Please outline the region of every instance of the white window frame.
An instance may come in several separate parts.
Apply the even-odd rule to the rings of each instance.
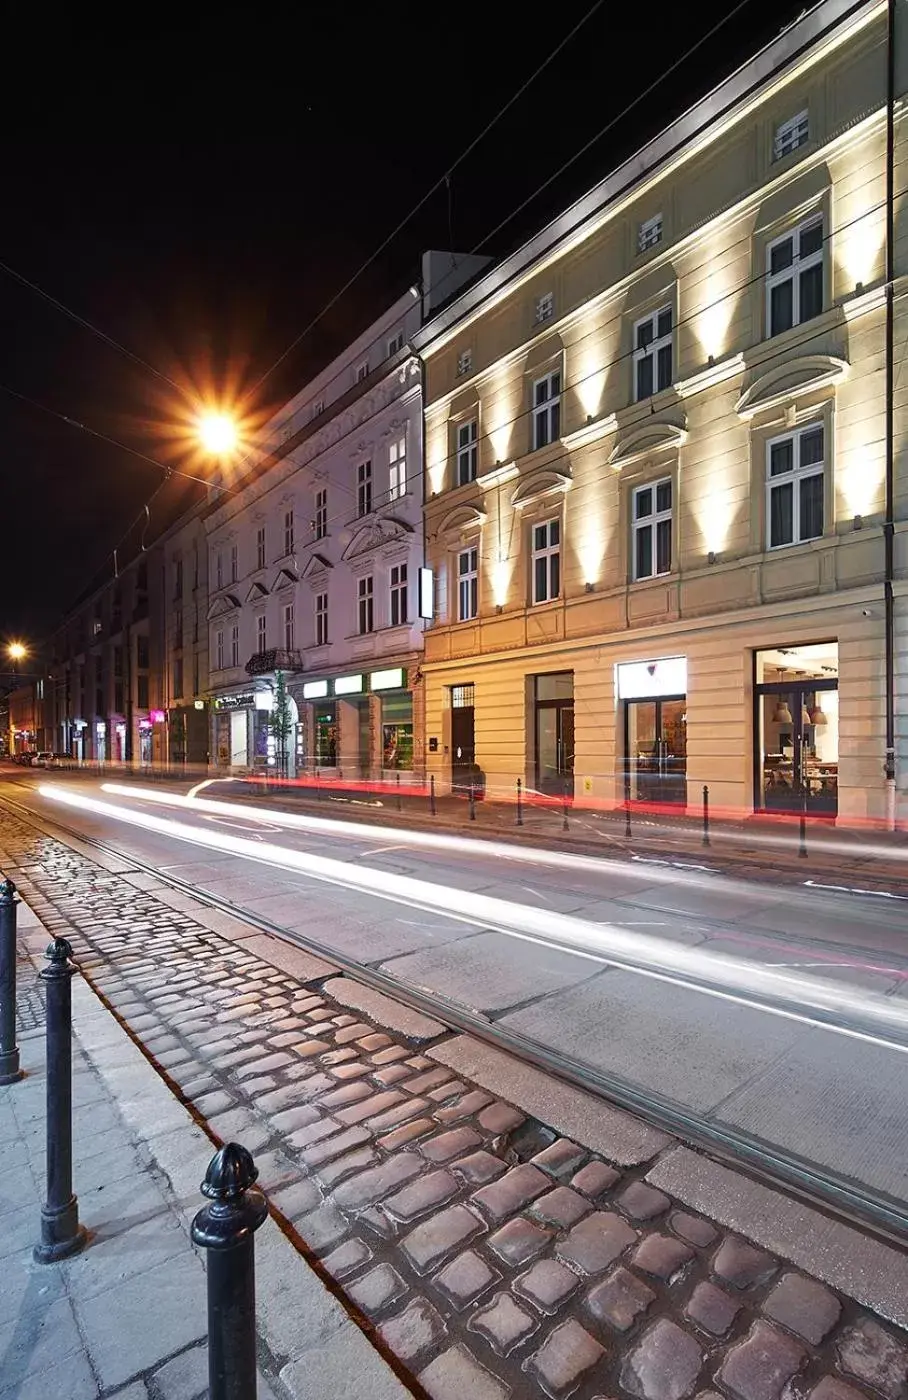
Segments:
[[[256,544],[257,556],[257,569],[263,569],[266,565],[266,528],[264,524],[257,528]]]
[[[637,247],[638,253],[644,253],[661,243],[663,236],[663,217],[661,212],[640,223],[638,230]]]
[[[374,631],[374,580],[372,575],[366,575],[358,578],[357,591],[357,601],[358,607],[357,618],[359,635],[368,635]]]
[[[673,381],[674,369],[674,307],[669,303],[661,306],[647,315],[636,320],[633,326],[633,384],[634,402],[643,402],[669,387]],[[647,360],[652,364],[652,391],[648,394],[639,394],[639,365]],[[667,383],[659,385],[659,369],[660,351],[669,348],[671,364]],[[668,332],[659,333],[659,322],[667,313],[671,319]],[[639,345],[640,331],[645,328],[650,328],[651,338],[643,346]]]
[[[324,399],[318,399],[313,402],[311,413],[312,419],[319,417],[325,410],[325,403]]]
[[[238,624],[233,624],[231,631],[231,666],[234,668],[238,667],[240,663],[239,641],[240,631]]]
[[[223,552],[219,549],[215,555],[215,567],[216,587],[219,591],[224,585]]]
[[[470,374],[472,370],[472,349],[468,347],[459,352],[457,358],[456,373],[458,378],[463,377]]]
[[[476,480],[478,469],[478,420],[473,418],[456,425],[456,453],[457,485],[461,486]]]
[[[389,358],[394,356],[403,349],[404,341],[404,337],[403,330],[400,330],[387,340],[387,354]]]
[[[665,476],[635,486],[631,493],[631,521],[632,579],[636,582],[664,576],[671,574],[674,545],[674,504],[675,488],[672,476]],[[638,537],[644,534],[650,534],[650,553],[651,567],[649,572],[641,572],[638,567]],[[659,568],[658,548],[659,526],[666,523],[669,528],[669,552],[668,567]],[[652,507],[649,513],[639,518],[637,514],[637,501],[639,496],[646,491],[652,492]],[[670,488],[670,503],[668,508],[658,509],[658,489],[666,485]]]
[[[222,628],[215,631],[215,653],[216,669],[220,671],[224,669],[224,632]]]
[[[259,654],[267,651],[267,615],[263,613],[257,616],[256,621],[256,650]]]
[[[356,383],[361,383],[366,379],[369,373],[369,365],[368,360],[365,360],[357,366],[356,373]]]
[[[328,644],[328,592],[323,592],[315,595],[314,602],[315,632],[315,646],[320,647]]]
[[[315,506],[314,529],[315,539],[319,540],[327,536],[327,486],[315,491]]]
[[[391,442],[389,446],[389,501],[399,500],[406,494],[407,486],[407,440],[405,434],[398,439]]]
[[[774,551],[822,537],[825,531],[827,452],[828,435],[825,422],[816,420],[767,439],[765,450],[765,527],[766,549]],[[804,482],[818,476],[823,478],[821,525],[820,534],[801,536],[801,487]],[[771,541],[772,518],[772,494],[792,483],[792,539],[775,543]],[[783,442],[792,442],[793,467],[791,471],[771,477],[772,448]],[[821,434],[823,452],[819,462],[801,465],[801,447],[804,437],[817,434]]]
[[[408,568],[406,562],[390,566],[390,613],[390,626],[402,626],[408,623]]]
[[[293,554],[295,549],[295,530],[294,509],[291,507],[284,511],[284,555],[289,556]]]
[[[559,515],[531,523],[531,596],[533,605],[554,601],[560,596],[562,587],[561,568],[561,519]],[[537,565],[538,561],[545,561],[545,588],[543,596],[537,586]],[[542,546],[536,545],[536,534],[541,528],[546,531],[546,544]],[[553,590],[553,570],[557,571],[556,586]],[[553,543],[552,538],[553,531],[557,534],[557,538]]]
[[[782,159],[809,142],[809,114],[808,109],[804,109],[793,117],[782,123],[776,129],[773,142],[773,161],[777,161]]]
[[[532,451],[538,450],[560,440],[561,432],[561,410],[562,376],[560,369],[555,369],[533,382],[532,391]],[[540,399],[539,390],[546,390],[545,398]]]
[[[766,301],[765,305],[766,337],[770,338],[802,323],[800,286],[802,276],[819,264],[821,268],[822,286],[820,312],[825,302],[825,286],[826,278],[823,263],[825,245],[824,216],[821,211],[801,221],[770,242],[766,248]],[[792,326],[776,332],[772,322],[772,293],[774,289],[788,281],[792,281]],[[771,269],[773,251],[791,239],[792,244],[792,261],[774,274]],[[821,232],[820,247],[802,258],[800,250],[803,234],[818,226]]]
[[[479,547],[477,543],[457,552],[457,621],[462,622],[474,620],[478,615],[478,575]]]
[[[553,292],[549,291],[540,295],[536,298],[534,312],[534,323],[538,325],[552,319],[554,312],[554,297]]]
[[[238,547],[237,543],[232,543],[230,547],[230,574],[231,582],[236,582],[238,578]]]
[[[371,458],[367,458],[357,464],[357,515],[360,519],[372,513],[373,507],[373,487],[372,464]]]
[[[284,649],[289,652],[294,650],[294,606],[292,602],[284,604],[282,610],[282,621],[284,644]]]

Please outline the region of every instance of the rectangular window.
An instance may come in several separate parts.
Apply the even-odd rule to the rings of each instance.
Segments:
[[[471,373],[472,367],[472,351],[470,347],[458,352],[456,372],[458,378],[463,377]]]
[[[137,679],[136,694],[137,698],[136,703],[140,709],[149,709],[149,679],[148,675],[138,675]]]
[[[389,499],[393,501],[402,497],[406,493],[407,479],[406,448],[406,436],[390,444],[389,451]]]
[[[407,563],[391,566],[390,575],[390,626],[397,626],[405,624],[408,619],[407,574]]]
[[[358,579],[358,629],[360,634],[371,633],[374,629],[373,604],[373,580],[371,576]]]
[[[535,382],[533,386],[533,415],[532,448],[536,450],[560,439],[561,373],[556,371]]]
[[[318,399],[313,402],[311,412],[311,416],[313,419],[319,417],[324,412],[325,404],[323,399]]]
[[[283,605],[283,642],[285,650],[290,651],[294,650],[294,612],[293,603]]]
[[[359,383],[365,380],[369,372],[369,368],[368,361],[364,361],[357,367],[356,374],[356,382]]]
[[[767,336],[772,337],[819,315],[823,308],[823,221],[820,215],[802,223],[792,231],[770,243],[767,249]]]
[[[457,485],[464,485],[475,480],[477,475],[478,445],[477,446],[478,430],[477,419],[457,425]]]
[[[182,698],[183,692],[183,658],[176,658],[173,662],[173,697],[176,699]]]
[[[315,492],[314,536],[316,540],[324,538],[327,534],[327,487]]]
[[[387,349],[388,357],[392,357],[402,350],[404,343],[404,338],[403,331],[399,331],[389,339]]]
[[[222,589],[224,582],[224,577],[223,556],[220,550],[216,554],[215,564],[216,584],[217,589]]]
[[[231,631],[231,667],[235,668],[239,666],[240,662],[239,647],[239,628],[238,624],[233,624]]]
[[[634,488],[632,498],[633,560],[633,579],[640,580],[670,573],[672,560],[672,482],[669,477],[651,484]]]
[[[475,708],[475,687],[474,682],[451,686],[451,709],[466,708]]]
[[[174,561],[174,595],[175,599],[181,599],[183,592],[183,560],[179,558]]]
[[[660,309],[636,322],[634,326],[634,354],[635,400],[640,401],[647,398],[671,385],[673,373],[673,312],[671,306]]]
[[[370,458],[358,464],[357,471],[357,515],[362,517],[371,513],[372,509],[372,463]]]
[[[552,600],[558,597],[560,590],[560,522],[557,518],[532,526],[532,602],[536,604]]]
[[[238,577],[238,547],[235,542],[230,549],[230,577],[232,582],[236,582]]]
[[[824,525],[824,483],[825,465],[823,424],[814,424],[781,437],[771,439],[767,444],[767,497],[766,508],[768,547],[772,549],[821,537]]]
[[[183,636],[183,614],[181,609],[174,612],[173,625],[173,643],[175,648],[182,648],[184,639]]]
[[[294,554],[295,542],[294,513],[292,508],[285,511],[284,516],[284,555],[290,555]]]
[[[149,665],[149,638],[145,635],[139,635],[136,640],[136,649],[137,667],[141,669],[148,669]]]
[[[540,324],[553,317],[554,307],[553,293],[547,292],[536,299],[534,311],[534,320],[536,324]]]
[[[806,109],[794,117],[783,123],[776,129],[773,145],[773,159],[778,160],[786,156],[807,142],[809,138],[809,126],[808,113]]]
[[[198,609],[197,606],[193,614],[192,639],[193,643],[197,644],[199,640],[199,620]]]
[[[265,526],[263,525],[257,528],[256,543],[256,547],[257,569],[263,569],[266,565],[266,535]]]
[[[193,696],[198,696],[199,692],[200,670],[200,664],[198,654],[195,654],[193,658]]]
[[[193,555],[193,589],[198,589],[199,585],[199,555],[198,546],[194,546]]]
[[[458,608],[457,617],[458,621],[472,620],[478,616],[478,547],[472,547],[458,553],[457,560],[458,582]]]
[[[223,630],[218,630],[215,634],[215,659],[216,669],[221,670],[224,668],[224,634]]]
[[[258,653],[262,653],[267,650],[267,617],[263,614],[256,618],[256,628],[257,644],[256,649]]]
[[[661,242],[663,234],[663,222],[661,213],[641,223],[638,229],[637,247],[639,254],[647,251]]]
[[[315,646],[320,647],[328,644],[328,593],[320,593],[315,596]]]

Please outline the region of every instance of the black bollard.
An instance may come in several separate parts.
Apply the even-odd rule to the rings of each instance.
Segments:
[[[523,826],[522,803],[522,779],[518,777],[516,783],[517,796],[516,805],[516,826]]]
[[[436,803],[435,782],[435,778],[434,774],[430,776],[430,814],[434,817],[436,814]]]
[[[254,1400],[257,1394],[254,1234],[267,1217],[268,1209],[264,1195],[254,1185],[259,1173],[248,1150],[234,1142],[222,1147],[210,1161],[200,1190],[211,1201],[194,1216],[191,1229],[192,1242],[209,1252],[207,1262],[209,1400]]]
[[[32,1254],[37,1263],[52,1263],[82,1250],[88,1238],[78,1219],[78,1203],[72,1189],[72,1068],[71,979],[77,970],[71,961],[72,949],[67,940],[58,937],[49,945],[45,955],[50,965],[39,974],[45,985],[46,1005],[46,1201],[41,1211],[41,1237]]]
[[[402,809],[400,786],[401,782],[400,773],[399,770],[396,774],[396,790],[397,810],[399,813]]]
[[[14,883],[7,878],[0,882],[0,1085],[6,1085],[17,1081],[23,1077],[16,1038],[16,908],[18,900]]]
[[[710,847],[709,826],[709,790],[707,785],[703,785],[703,831],[702,844],[706,847]]]
[[[315,767],[315,778],[316,796],[317,800],[321,801],[320,775],[318,766]]]
[[[631,822],[631,797],[630,774],[626,769],[625,778],[625,798],[624,802],[625,812],[625,838],[630,839],[632,835]]]
[[[802,786],[801,801],[801,807],[799,817],[799,847],[798,854],[800,858],[807,858],[808,854],[806,843],[806,824],[807,804],[808,794],[806,785]]]
[[[563,832],[569,832],[568,811],[567,780],[565,777],[562,787],[562,828]]]
[[[469,786],[469,818],[472,822],[476,820],[475,805],[475,796],[473,783],[471,782]]]

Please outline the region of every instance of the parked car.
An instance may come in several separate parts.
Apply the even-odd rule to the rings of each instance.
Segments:
[[[39,751],[31,757],[31,766],[40,767],[48,767],[53,766],[56,757],[52,751]]]

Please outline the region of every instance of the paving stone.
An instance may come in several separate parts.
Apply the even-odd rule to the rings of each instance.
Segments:
[[[727,1333],[740,1309],[740,1303],[710,1282],[700,1282],[695,1288],[685,1307],[685,1313],[688,1318],[701,1328],[716,1337],[722,1337]]]
[[[404,1047],[394,1045],[385,1050],[382,1050],[371,1056],[372,1062],[377,1065],[382,1066],[389,1065],[399,1061],[407,1059],[409,1051]]]
[[[443,1262],[447,1256],[482,1232],[484,1226],[474,1212],[464,1205],[457,1205],[448,1208],[419,1225],[404,1239],[401,1246],[416,1271],[421,1274],[429,1272]]]
[[[902,1400],[908,1380],[908,1349],[870,1318],[865,1318],[845,1331],[835,1344],[840,1366],[847,1375],[873,1387],[889,1400]]]
[[[526,1362],[526,1370],[535,1377],[552,1400],[562,1400],[574,1391],[582,1379],[605,1356],[605,1349],[575,1320],[571,1319],[563,1323],[551,1332],[539,1350]]]
[[[468,1183],[475,1185],[481,1185],[502,1175],[507,1168],[507,1163],[500,1158],[484,1150],[479,1150],[453,1162],[452,1169],[461,1174]]]
[[[308,1075],[295,1086],[297,1101],[307,1101],[316,1098],[334,1086],[334,1078],[326,1073],[317,1073]],[[285,1076],[292,1073],[292,1067],[284,1072]]]
[[[632,1255],[632,1261],[635,1266],[654,1277],[667,1281],[680,1271],[695,1255],[691,1247],[671,1236],[660,1234],[651,1234],[642,1240]]]
[[[293,1053],[302,1058],[310,1058],[332,1049],[330,1045],[327,1041],[316,1039],[309,1039],[293,1046]]]
[[[421,1145],[420,1151],[430,1162],[447,1162],[468,1152],[482,1142],[480,1135],[471,1127],[463,1126],[442,1133]]]
[[[492,1095],[480,1090],[474,1090],[463,1094],[456,1102],[437,1111],[436,1117],[440,1124],[449,1124],[459,1121],[476,1113],[492,1101]]]
[[[304,1127],[287,1136],[287,1142],[299,1151],[316,1144],[334,1133],[338,1133],[340,1125],[329,1117],[325,1117]]]
[[[383,1069],[373,1072],[371,1076],[374,1082],[384,1087],[389,1087],[412,1076],[412,1071],[405,1065],[395,1064]]]
[[[448,1331],[445,1321],[428,1300],[421,1298],[411,1301],[402,1312],[389,1319],[380,1326],[379,1331],[392,1353],[406,1364],[412,1364],[431,1350],[435,1350],[446,1338]]]
[[[717,1378],[737,1400],[779,1400],[785,1387],[807,1361],[807,1355],[794,1339],[769,1324],[758,1321],[753,1326],[746,1339],[731,1348],[725,1357]]]
[[[242,1086],[243,1093],[252,1099],[256,1100],[261,1093],[269,1091],[275,1088],[276,1084],[275,1078],[266,1075],[250,1080],[244,1082]]]
[[[567,1237],[556,1245],[556,1254],[566,1262],[590,1275],[602,1272],[637,1238],[635,1231],[623,1218],[613,1213],[596,1212],[572,1228]]]
[[[420,1098],[409,1099],[402,1095],[396,1095],[401,1101],[395,1106],[378,1113],[367,1121],[370,1130],[374,1132],[383,1133],[409,1120],[416,1115],[424,1112],[428,1106],[425,1100]]]
[[[451,1199],[459,1189],[458,1181],[449,1171],[441,1170],[426,1174],[384,1200],[382,1208],[401,1223],[409,1223],[433,1208]]]
[[[730,1235],[722,1243],[712,1263],[712,1272],[735,1289],[745,1290],[765,1282],[776,1272],[777,1264],[771,1256],[736,1237]]]
[[[315,1168],[326,1162],[334,1160],[353,1150],[369,1140],[369,1132],[360,1126],[341,1132],[301,1151],[301,1161],[308,1168]]]
[[[632,1395],[645,1400],[684,1400],[692,1394],[703,1363],[704,1354],[694,1338],[670,1320],[663,1318],[654,1323],[642,1336],[626,1357],[622,1366],[620,1378],[622,1386]]]
[[[468,1329],[484,1337],[500,1356],[505,1356],[539,1330],[539,1320],[529,1312],[519,1306],[509,1292],[502,1292],[495,1297],[491,1304],[477,1311],[468,1321]]]
[[[375,1165],[381,1160],[370,1145],[346,1152],[343,1156],[320,1163],[315,1169],[315,1174],[319,1182],[327,1192],[339,1183],[352,1175]]]
[[[718,1232],[709,1222],[685,1212],[675,1211],[671,1217],[669,1222],[672,1229],[690,1244],[703,1249],[713,1243]]]
[[[331,1066],[332,1076],[340,1083],[348,1083],[369,1076],[370,1066],[359,1061]],[[323,1064],[327,1057],[322,1057]]]
[[[268,1038],[268,1044],[272,1046],[276,1049],[281,1049],[285,1047],[304,1042],[308,1038],[305,1029],[301,1027],[298,1031],[291,1030],[282,1032]]]
[[[298,1088],[294,1083],[274,1090],[259,1097],[256,1106],[259,1111],[269,1113],[300,1103],[300,1093]],[[285,1075],[289,1072],[284,1070]]]
[[[501,1274],[490,1266],[487,1261],[470,1249],[455,1258],[436,1275],[434,1283],[459,1310],[465,1308],[501,1278]]]
[[[414,1141],[431,1133],[435,1127],[434,1121],[427,1118],[418,1118],[411,1122],[403,1124],[377,1139],[377,1145],[387,1152],[391,1152],[409,1142]]]
[[[408,1293],[408,1286],[396,1270],[386,1263],[381,1263],[354,1283],[347,1286],[346,1292],[359,1308],[371,1316],[375,1316]]]
[[[367,1051],[373,1051],[380,1050],[385,1048],[393,1043],[390,1037],[383,1033],[374,1032],[358,1040],[357,1043],[361,1048]]]
[[[376,1095],[370,1090],[370,1097],[346,1108],[335,1110],[335,1116],[339,1122],[350,1125],[362,1122],[367,1119],[381,1130],[395,1124],[382,1120],[394,1106],[401,1103],[403,1096],[400,1092],[392,1090]],[[406,1106],[410,1109],[409,1099]],[[419,1112],[418,1105],[414,1111]]]
[[[297,1222],[296,1228],[309,1246],[317,1252],[326,1252],[335,1246],[349,1231],[349,1224],[331,1205],[323,1204]]]
[[[459,1344],[436,1358],[418,1374],[417,1379],[432,1400],[509,1400],[511,1389],[480,1364],[466,1346]]]
[[[639,1221],[649,1221],[664,1213],[671,1205],[670,1198],[641,1180],[630,1184],[616,1199],[616,1205],[632,1219]]]
[[[319,1106],[331,1110],[348,1106],[374,1095],[374,1091],[369,1085],[361,1083],[352,1083],[332,1090],[319,1099]]]
[[[510,1105],[499,1101],[493,1103],[480,1112],[478,1120],[481,1127],[496,1136],[512,1131],[521,1126],[525,1121],[525,1116]]]
[[[809,1400],[866,1400],[865,1394],[835,1378],[826,1377],[810,1392]]]
[[[193,1347],[171,1359],[152,1373],[153,1393],[162,1400],[192,1400],[196,1397],[206,1396],[208,1392],[208,1349],[205,1345]]]
[[[791,1272],[785,1274],[774,1286],[763,1304],[764,1313],[810,1343],[818,1345],[837,1323],[841,1314],[841,1305],[833,1293],[815,1280]]]
[[[235,1105],[237,1099],[231,1094],[221,1089],[211,1093],[204,1094],[194,1101],[194,1107],[202,1117],[207,1118],[221,1113]]]
[[[330,1051],[320,1057],[319,1062],[323,1065],[333,1069],[338,1066],[354,1062],[359,1063],[358,1051],[351,1047]]]
[[[532,1164],[541,1168],[558,1178],[564,1177],[577,1170],[588,1155],[587,1151],[568,1139],[558,1139],[532,1157]]]
[[[358,1039],[371,1033],[372,1028],[361,1022],[356,1022],[338,1030],[334,1038],[337,1045],[340,1046],[349,1044]]]
[[[549,1186],[549,1178],[537,1168],[527,1163],[510,1169],[500,1178],[474,1192],[472,1198],[495,1222],[502,1221],[545,1192]]]
[[[464,1093],[467,1086],[460,1080],[451,1080],[437,1088],[428,1091],[427,1097],[437,1104],[442,1104]]]
[[[384,1240],[391,1240],[396,1239],[400,1232],[400,1226],[379,1208],[372,1206],[358,1212],[357,1217],[358,1225],[364,1226]]]
[[[571,1186],[594,1200],[606,1193],[620,1180],[621,1174],[615,1169],[600,1161],[592,1161],[575,1174],[571,1180]]]
[[[587,1294],[586,1304],[589,1310],[598,1321],[607,1323],[621,1333],[628,1331],[655,1300],[657,1296],[652,1289],[623,1266],[619,1266]]]
[[[559,1186],[537,1200],[531,1208],[533,1214],[564,1229],[575,1223],[592,1208],[590,1202],[580,1194],[565,1186]]]
[[[320,1120],[321,1116],[317,1108],[310,1105],[302,1105],[281,1111],[273,1115],[270,1120],[273,1127],[281,1132],[288,1133],[307,1126]]]
[[[332,1015],[331,1024],[339,1028],[351,1027],[358,1024],[356,1017],[345,1013]]]
[[[407,1062],[414,1070],[423,1071],[434,1068],[436,1063],[424,1055],[418,1054],[408,1058]],[[450,1078],[451,1072],[447,1071]]]
[[[423,1163],[415,1153],[400,1153],[377,1167],[366,1170],[340,1185],[333,1194],[334,1201],[342,1209],[359,1209],[374,1204],[423,1171]]]
[[[452,1081],[453,1077],[448,1069],[435,1067],[424,1073],[417,1075],[407,1086],[410,1091],[417,1094],[423,1094],[445,1083]],[[411,1059],[408,1063],[414,1068],[418,1067]]]
[[[551,1232],[524,1217],[519,1217],[509,1221],[492,1235],[488,1242],[490,1248],[506,1263],[515,1267],[521,1265],[542,1252],[552,1238]]]
[[[539,1311],[552,1314],[563,1304],[580,1285],[578,1276],[555,1259],[543,1259],[536,1263],[515,1281],[514,1289],[534,1304]]]

